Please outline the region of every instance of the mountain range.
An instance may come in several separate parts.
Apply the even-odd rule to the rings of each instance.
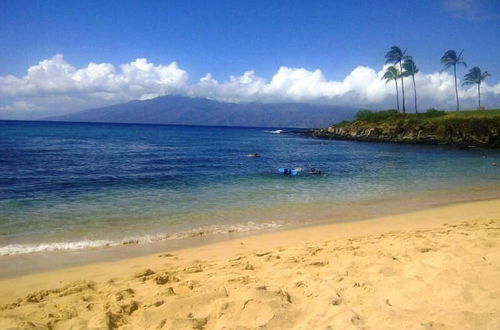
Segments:
[[[197,98],[175,95],[167,95],[148,100],[137,100],[115,105],[85,110],[65,115],[44,118],[44,120],[57,121],[92,122],[127,123],[198,125],[221,126],[285,127],[308,128],[324,127],[340,121],[352,119],[357,109],[345,107],[326,105],[316,105],[304,103],[237,103],[221,102],[203,98]]]

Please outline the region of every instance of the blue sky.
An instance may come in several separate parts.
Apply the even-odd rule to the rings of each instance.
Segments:
[[[319,69],[328,81],[342,81],[358,66],[370,67],[377,71],[382,68],[385,51],[395,44],[407,49],[424,73],[438,72],[441,68],[439,58],[448,49],[464,50],[464,56],[470,67],[477,65],[493,73],[487,83],[494,85],[500,82],[500,36],[500,1],[493,0],[419,1],[162,1],[16,1],[2,0],[0,4],[0,41],[3,53],[0,59],[0,76],[12,75],[19,78],[25,75],[28,68],[61,53],[65,61],[75,68],[84,68],[91,62],[112,64],[117,67],[144,57],[151,63],[167,65],[174,61],[189,74],[189,81],[196,82],[208,72],[219,82],[228,80],[230,75],[238,76],[251,69],[262,79],[271,80],[280,67],[301,68],[310,71]]]

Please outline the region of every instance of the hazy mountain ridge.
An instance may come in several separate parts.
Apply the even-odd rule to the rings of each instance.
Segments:
[[[182,96],[169,95],[142,101],[134,101],[105,107],[86,110],[70,114],[45,118],[44,120],[63,121],[92,122],[137,123],[164,124],[197,125],[232,126],[281,127],[302,127],[307,128],[328,126],[336,122],[353,118],[357,109],[353,108],[302,103],[245,103],[241,104],[222,102],[201,98],[193,98]]]

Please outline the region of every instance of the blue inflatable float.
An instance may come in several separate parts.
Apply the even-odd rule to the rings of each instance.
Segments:
[[[279,168],[278,171],[279,174],[284,175],[289,175],[294,176],[298,175],[299,171],[298,169],[297,169]]]

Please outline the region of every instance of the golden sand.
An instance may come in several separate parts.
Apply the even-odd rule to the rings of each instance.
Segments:
[[[160,329],[453,329],[500,329],[500,199],[441,207],[405,214],[348,223],[311,227],[259,235],[188,249],[114,262],[96,264],[0,280],[0,329]]]

